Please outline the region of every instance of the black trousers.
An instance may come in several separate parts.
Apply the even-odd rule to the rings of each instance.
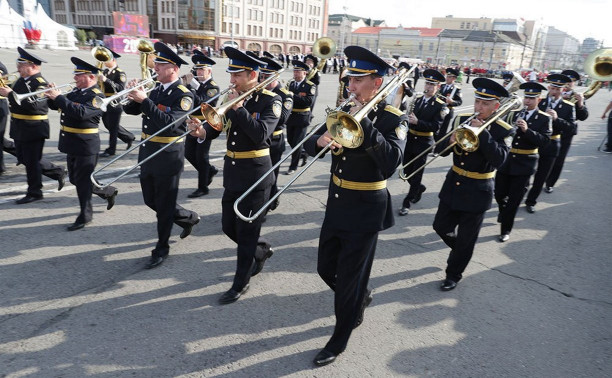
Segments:
[[[67,156],[67,164],[70,182],[75,185],[80,207],[80,212],[75,222],[90,222],[93,218],[92,201],[92,193],[97,195],[101,198],[106,200],[116,191],[115,187],[109,186],[103,189],[99,189],[93,185],[90,179],[90,175],[94,170],[98,159],[97,155],[82,156],[69,154]]]
[[[185,157],[193,166],[198,172],[198,188],[203,190],[208,188],[208,184],[210,175],[211,168],[209,155],[212,139],[205,139],[203,143],[198,143],[198,138],[188,135],[185,142]]]
[[[307,126],[293,126],[287,125],[287,138],[290,145],[293,148],[302,140],[305,138],[307,131]],[[289,170],[296,170],[300,159],[305,152],[303,150],[303,145],[292,154]]]
[[[337,354],[344,351],[359,315],[364,298],[366,294],[378,237],[378,232],[361,233],[330,229],[323,224],[319,241],[317,270],[319,275],[328,286],[335,292],[334,303],[336,322],[333,335],[324,348]]]
[[[444,119],[442,124],[440,128],[437,133],[434,134],[434,139],[436,142],[440,140],[440,138],[447,134],[448,132],[448,128],[451,121],[454,117],[454,112],[452,108],[449,108],[449,112]]]
[[[433,227],[436,232],[441,238],[451,249],[449,257],[447,261],[446,277],[456,282],[460,280],[464,271],[472,257],[474,248],[481,228],[485,213],[474,213],[452,210],[450,206],[440,201],[438,209],[434,219]]]
[[[422,169],[409,179],[408,180],[409,186],[409,190],[407,195],[403,201],[403,207],[410,208],[411,204],[410,200],[414,198],[420,190],[422,178],[424,173],[424,169]],[[414,172],[418,168],[425,164],[428,157],[426,153],[424,155],[409,165],[404,169],[404,173],[408,175]],[[418,153],[406,152],[403,158],[403,165],[414,158],[423,151],[419,149]]]
[[[540,156],[538,162],[538,166],[536,170],[531,188],[528,193],[526,199],[525,204],[529,206],[535,206],[538,198],[542,190],[544,184],[551,171],[555,161],[557,157]]]
[[[173,224],[174,223],[181,227],[184,227],[189,224],[194,224],[198,221],[199,217],[197,213],[183,208],[177,204],[177,200],[179,181],[181,173],[169,176],[157,176],[141,173],[140,182],[144,201],[147,206],[156,212],[158,240],[155,248],[152,252],[153,256],[166,256],[169,252],[169,240]]]
[[[546,186],[550,187],[554,187],[562,171],[565,160],[571,146],[573,136],[561,139],[561,145],[559,153],[549,174],[546,180]]]
[[[270,151],[271,161],[273,166],[279,162],[285,149],[286,149],[284,133],[279,135],[271,137]],[[274,183],[272,186],[270,196],[275,195],[278,190],[277,184],[277,180],[280,169],[279,165],[274,171]]]
[[[105,150],[110,154],[115,154],[116,150],[117,138],[118,138],[125,143],[135,140],[135,136],[130,132],[120,125],[120,121],[122,112],[122,106],[117,107],[109,106],[107,111],[103,115],[102,120],[105,127],[109,132],[109,147]]]
[[[8,104],[6,99],[0,99],[0,173],[5,170],[4,157],[5,133],[9,114]]]
[[[495,179],[495,198],[499,208],[499,216],[498,220],[501,224],[501,234],[510,233],[513,227],[515,216],[520,205],[528,188],[530,175],[509,175],[498,172]]]
[[[42,197],[42,174],[56,181],[64,175],[64,169],[42,158],[42,153],[45,141],[43,138],[31,141],[15,141],[15,147],[18,163],[24,164],[26,171],[28,187],[27,194],[36,197]]]
[[[258,250],[270,249],[270,245],[264,240],[260,238],[260,234],[262,222],[261,216],[252,222],[246,222],[237,217],[233,208],[234,203],[244,192],[231,191],[226,189],[223,194],[222,201],[222,228],[224,233],[233,241],[237,244],[237,265],[232,287],[235,291],[241,291],[250,281],[252,269]],[[264,189],[256,190],[250,193],[240,204],[239,209],[242,214],[249,215],[259,209],[269,199],[270,187]]]

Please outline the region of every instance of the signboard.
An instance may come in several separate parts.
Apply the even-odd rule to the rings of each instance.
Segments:
[[[114,30],[114,35],[139,37],[148,38],[149,36],[149,23],[147,15],[135,14],[126,14],[119,12],[113,12]]]
[[[104,36],[104,45],[110,48],[116,52],[120,54],[139,54],[138,48],[138,43],[141,38],[132,37],[128,36],[118,36],[114,35],[112,36]],[[152,39],[150,40],[153,44],[158,41],[157,39]]]

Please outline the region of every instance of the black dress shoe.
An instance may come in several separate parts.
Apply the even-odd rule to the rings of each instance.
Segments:
[[[107,210],[111,210],[112,208],[115,204],[115,200],[118,193],[118,191],[116,188],[114,192],[110,197],[107,198]]]
[[[148,262],[145,266],[145,269],[151,269],[156,267],[162,264],[165,259],[166,259],[168,255],[167,254],[163,256],[151,256],[149,261]]]
[[[448,279],[445,279],[440,288],[441,288],[442,291],[448,291],[452,290],[457,286],[457,282],[447,278]]]
[[[264,266],[266,260],[272,256],[274,252],[272,248],[268,248],[267,252],[264,255],[262,259],[256,259],[255,263],[252,270],[251,277],[255,276],[261,272]]]
[[[421,184],[418,192],[410,201],[410,202],[415,204],[420,201],[421,198],[423,193],[426,191],[426,187],[425,186]]]
[[[273,211],[277,209],[280,203],[279,198],[278,196],[270,205],[269,207],[269,211]]]
[[[535,213],[535,209],[534,206],[528,205],[526,207],[527,212],[532,214]]]
[[[248,291],[249,287],[248,283],[241,291],[237,291],[233,289],[231,289],[224,293],[219,299],[219,304],[228,304],[232,303],[236,301],[244,294]]]
[[[57,181],[58,181],[58,189],[56,190],[60,191],[65,185],[65,178],[67,173],[65,172],[67,171],[63,171],[61,176],[59,177]]]
[[[365,309],[369,306],[373,299],[372,295],[371,294],[371,290],[368,290],[364,299],[362,303],[362,306],[360,310],[360,314],[358,318],[354,327],[355,328],[359,327],[362,323],[363,322]]]
[[[324,366],[330,364],[335,361],[337,355],[325,349],[322,349],[315,357],[313,361],[313,363],[317,366]]]
[[[126,143],[126,150],[129,150],[131,148],[133,141],[134,143],[135,138],[132,139],[127,142]]]
[[[211,165],[209,171],[209,176],[208,185],[210,185],[212,183],[213,179],[214,176],[218,174],[218,172],[219,172],[217,168]]]
[[[43,198],[43,196],[34,196],[27,194],[26,196],[20,199],[16,200],[16,204],[25,204],[40,200],[44,199]]]
[[[548,187],[545,187],[544,191],[547,193],[551,193],[555,190],[554,189],[553,187],[546,186]]]
[[[75,221],[72,225],[68,226],[67,229],[69,231],[73,231],[78,230],[84,228],[86,224],[90,223],[92,221],[87,222],[79,221]]]
[[[99,155],[99,157],[104,158],[110,157],[115,155],[114,153],[110,153],[107,151],[105,151]]]
[[[307,161],[307,157],[308,156],[304,155],[303,154],[300,167],[302,167],[306,165]]]
[[[209,189],[207,188],[203,188],[205,189],[198,189],[188,195],[188,198],[196,198],[209,194]]]
[[[200,219],[200,217],[198,217],[194,223],[190,224],[187,224],[184,228],[183,226],[183,230],[180,235],[180,238],[183,239],[190,235],[192,231],[193,226],[194,226],[199,223]]]

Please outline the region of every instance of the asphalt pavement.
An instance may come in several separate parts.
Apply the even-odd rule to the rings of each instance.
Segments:
[[[323,218],[329,178],[329,156],[316,163],[282,195],[279,208],[269,214],[261,232],[276,250],[245,296],[232,305],[219,306],[216,299],[230,287],[235,267],[235,244],[221,232],[222,171],[215,177],[207,196],[191,200],[186,196],[196,188],[197,172],[187,164],[181,179],[178,202],[184,207],[198,212],[202,219],[187,239],[179,239],[180,228],[173,229],[170,258],[156,270],[143,269],[156,240],[155,215],[143,202],[138,180],[133,173],[118,182],[117,205],[108,212],[104,201],[94,197],[94,221],[79,232],[65,231],[78,215],[78,201],[72,184],[57,192],[57,182],[44,178],[45,200],[18,206],[14,201],[25,194],[25,171],[12,156],[6,156],[7,171],[0,179],[0,377],[362,377],[366,376],[449,377],[608,377],[612,368],[611,274],[612,210],[611,174],[612,156],[596,151],[605,133],[605,121],[599,118],[612,94],[603,88],[587,102],[591,117],[580,125],[558,185],[552,194],[542,193],[534,215],[520,207],[510,241],[499,244],[495,206],[486,216],[473,258],[458,288],[448,293],[439,290],[449,251],[431,227],[438,203],[438,192],[451,163],[449,158],[438,159],[426,169],[423,181],[428,189],[406,217],[396,216],[396,225],[381,233],[370,282],[374,299],[366,311],[364,323],[353,333],[346,351],[331,365],[316,369],[311,361],[332,334],[334,324],[333,294],[315,273],[318,236]],[[63,52],[39,50],[34,52],[48,61],[42,71],[47,80],[60,84],[72,81],[70,55],[93,61],[88,51]],[[338,75],[323,74],[314,122],[323,122],[325,107],[333,107],[338,86]],[[44,150],[45,157],[65,167],[65,155],[58,151],[59,114],[51,111],[51,132]],[[409,186],[395,177],[388,182],[394,205],[398,209]],[[221,137],[211,144],[212,164],[221,170],[226,138]],[[139,77],[138,56],[124,56],[118,61],[130,78]],[[222,88],[228,86],[227,61],[219,58],[213,76]],[[140,117],[123,115],[122,126],[139,135]],[[1,49],[0,59],[11,70],[16,58],[16,51]],[[472,86],[464,83],[464,112],[474,103]],[[135,153],[118,162],[114,172],[137,162]],[[103,150],[108,144],[108,133],[101,132]],[[279,176],[280,185],[293,176]],[[292,77],[290,70],[281,76],[286,81]],[[126,146],[119,141],[118,153]]]

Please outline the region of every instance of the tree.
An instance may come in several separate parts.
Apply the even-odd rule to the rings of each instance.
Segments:
[[[92,31],[88,31],[87,34],[88,39],[95,40],[97,39],[97,37],[96,33]]]
[[[76,29],[74,32],[75,37],[82,45],[87,40],[87,36],[86,32],[82,29]]]

